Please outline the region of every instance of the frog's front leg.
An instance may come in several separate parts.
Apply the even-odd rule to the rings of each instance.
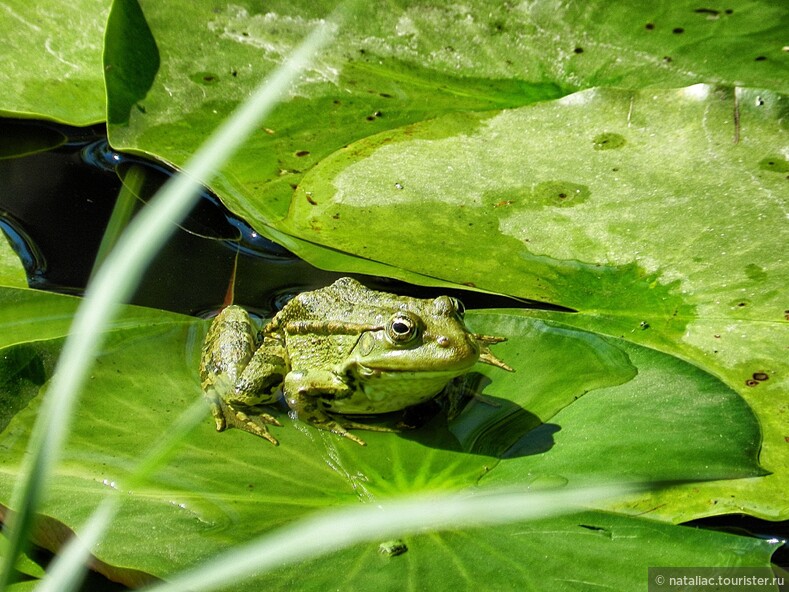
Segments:
[[[350,429],[362,429],[370,431],[395,431],[388,428],[355,422],[339,415],[330,414],[325,410],[322,400],[327,399],[336,399],[350,397],[354,391],[333,372],[325,370],[314,370],[307,372],[292,371],[285,377],[283,390],[287,404],[294,411],[299,419],[321,429],[333,432],[351,440],[362,446],[367,445],[364,441],[348,431]]]
[[[266,413],[247,414],[251,406],[276,402],[278,389],[286,372],[285,352],[280,342],[273,338],[267,338],[256,351],[252,324],[245,310],[237,306],[228,306],[215,318],[206,336],[201,363],[201,374],[202,388],[216,423],[217,432],[234,427],[262,437],[276,445],[277,441],[268,431],[267,425],[281,425],[274,417]]]

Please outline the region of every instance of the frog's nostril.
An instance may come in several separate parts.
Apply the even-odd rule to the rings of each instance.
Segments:
[[[448,347],[450,344],[450,340],[448,337],[444,336],[438,336],[436,342],[437,340],[437,344],[441,347]]]

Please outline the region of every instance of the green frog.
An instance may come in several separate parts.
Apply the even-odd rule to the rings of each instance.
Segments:
[[[257,334],[246,310],[233,304],[223,309],[210,325],[204,344],[200,370],[202,388],[219,431],[234,427],[278,443],[267,427],[282,425],[275,417],[254,407],[277,402],[281,394],[295,417],[318,428],[333,432],[362,445],[366,444],[349,429],[388,431],[392,429],[353,421],[353,416],[389,413],[423,403],[437,396],[453,378],[467,373],[478,360],[512,372],[511,368],[492,354],[489,345],[501,342],[506,338],[472,333],[465,327],[463,305],[456,299],[445,295],[432,299],[420,299],[371,290],[347,276],[324,288],[299,294],[286,304]]]

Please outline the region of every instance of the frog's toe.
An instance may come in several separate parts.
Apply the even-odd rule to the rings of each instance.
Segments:
[[[220,432],[232,428],[240,429],[263,438],[278,446],[278,441],[268,430],[268,425],[283,426],[276,418],[267,413],[260,413],[249,415],[240,409],[218,397],[211,397],[209,402],[216,425],[216,429]]]
[[[321,417],[314,417],[310,419],[308,423],[320,429],[334,433],[350,440],[362,446],[366,446],[366,442],[347,430],[354,427],[354,422],[338,421],[327,416],[323,416]]]
[[[356,422],[345,418],[338,420],[328,420],[325,425],[318,426],[335,433],[355,442],[360,445],[366,446],[366,442],[349,431],[350,429],[383,432],[396,432],[400,430],[382,426]]]
[[[240,411],[236,410],[236,413],[243,415],[246,420],[254,422],[263,425],[272,425],[282,427],[283,424],[279,421],[273,416],[267,413],[259,413],[250,418],[250,417]]]
[[[362,430],[379,432],[396,433],[400,431],[399,429],[385,426],[362,423],[351,421],[344,421],[343,426],[348,429],[355,429]]]
[[[235,409],[235,421],[232,422],[232,426],[263,438],[275,445],[279,444],[278,440],[268,431],[267,425],[283,426],[278,420],[269,414],[265,413],[258,414],[251,417],[242,411]]]
[[[210,408],[211,413],[215,421],[216,431],[220,432],[227,429],[226,408],[223,404],[221,397],[217,396],[212,392],[206,392],[205,396]]]
[[[339,429],[332,429],[331,431],[348,439],[362,446],[366,446],[366,442],[360,438],[340,426]]]

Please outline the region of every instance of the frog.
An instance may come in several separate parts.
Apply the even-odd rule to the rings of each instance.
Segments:
[[[259,408],[284,400],[291,417],[348,439],[363,446],[367,443],[349,430],[398,431],[393,428],[357,421],[361,418],[405,410],[436,398],[453,379],[469,372],[478,361],[509,371],[514,370],[491,352],[490,346],[507,340],[503,337],[473,333],[465,325],[463,304],[457,299],[446,295],[425,299],[372,290],[353,278],[343,277],[326,287],[297,294],[258,332],[245,308],[234,304],[224,307],[210,324],[203,346],[200,367],[201,387],[219,432],[234,427],[279,444],[268,426],[283,426],[277,418]]]

